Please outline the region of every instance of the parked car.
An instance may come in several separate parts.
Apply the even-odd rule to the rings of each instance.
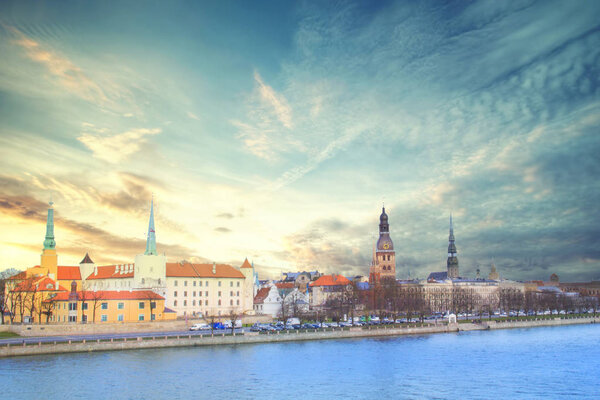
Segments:
[[[231,320],[228,320],[223,323],[225,324],[223,324],[226,329],[230,329],[232,328],[232,324]],[[238,320],[235,321],[235,328],[241,328],[242,326],[242,321],[238,319]]]
[[[213,328],[216,329],[225,329],[224,325],[222,325],[224,324],[220,322],[216,322],[214,323],[213,324]]]
[[[191,331],[210,330],[210,325],[209,325],[205,323],[198,323],[193,325],[188,329]]]

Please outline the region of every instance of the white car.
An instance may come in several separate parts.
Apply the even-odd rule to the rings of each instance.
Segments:
[[[199,323],[191,326],[189,329],[191,331],[209,330],[211,329],[209,324],[203,323]]]

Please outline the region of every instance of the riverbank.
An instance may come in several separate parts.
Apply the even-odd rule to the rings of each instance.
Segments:
[[[262,334],[251,332],[240,334],[220,334],[161,336],[115,339],[99,339],[91,341],[82,340],[78,341],[25,343],[21,345],[6,345],[0,346],[0,357],[8,357],[32,355],[72,353],[158,348],[200,346],[230,345],[294,341],[303,341],[392,336],[454,332],[465,331],[537,327],[600,323],[600,317],[590,318],[583,317],[575,318],[556,318],[530,321],[466,323],[456,324],[411,324],[400,327],[365,327],[339,328],[331,330],[305,330]]]

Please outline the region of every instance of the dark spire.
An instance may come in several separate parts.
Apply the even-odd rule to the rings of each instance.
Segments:
[[[91,259],[88,253],[87,252],[85,256],[80,263],[81,264],[92,264],[94,263]]]
[[[382,207],[382,212],[380,216],[380,222],[379,226],[380,230],[380,233],[385,232],[389,232],[389,229],[388,216],[385,211],[385,207]]]
[[[459,267],[457,255],[457,251],[455,243],[455,239],[453,230],[453,226],[452,215],[450,215],[449,241],[448,249],[447,270],[447,274],[448,278],[453,279],[459,277]]]

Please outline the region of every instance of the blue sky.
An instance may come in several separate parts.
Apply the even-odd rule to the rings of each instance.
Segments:
[[[382,202],[386,203],[397,254],[399,277],[420,276],[445,268],[449,213],[453,213],[462,275],[473,276],[478,267],[486,274],[493,259],[502,276],[513,279],[545,279],[555,271],[565,280],[600,279],[599,183],[600,117],[599,77],[600,42],[599,5],[594,2],[424,2],[193,2],[1,3],[0,12],[0,178],[3,186],[0,213],[2,266],[25,268],[38,262],[44,228],[45,204],[51,196],[57,205],[57,247],[63,264],[76,264],[88,250],[96,262],[128,262],[143,249],[149,198],[155,193],[159,247],[171,259],[211,260],[240,264],[247,255],[264,275],[275,276],[282,270],[312,269],[366,275]]]

